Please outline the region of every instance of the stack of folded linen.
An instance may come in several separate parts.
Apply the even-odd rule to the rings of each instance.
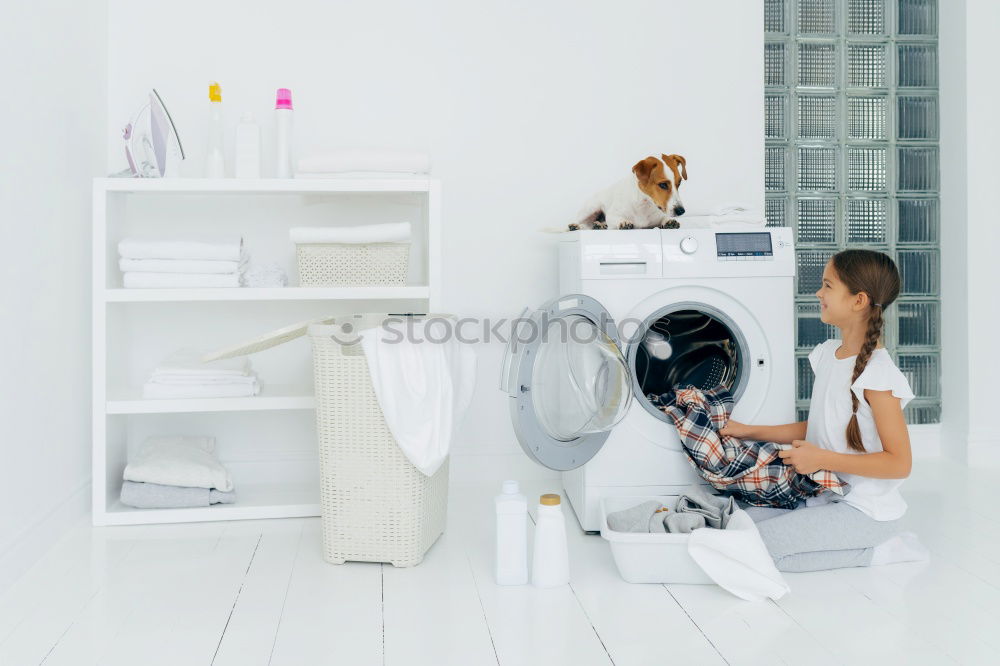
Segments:
[[[126,238],[118,243],[120,257],[119,266],[124,273],[123,282],[126,288],[145,288],[240,287],[242,274],[247,260],[240,236],[216,241],[181,241]]]
[[[210,398],[221,397],[247,397],[256,395],[260,390],[259,380],[252,369],[248,358],[242,357],[206,362],[201,362],[201,352],[185,349],[175,352],[157,366],[143,388],[143,397],[149,399]]]
[[[759,209],[747,204],[732,203],[728,204],[709,205],[702,208],[696,207],[687,208],[685,213],[677,219],[682,228],[711,228],[733,224],[765,227],[765,216]]]
[[[427,174],[430,170],[430,158],[428,153],[378,149],[350,149],[299,159],[296,178],[318,178],[331,177],[341,174]]]
[[[178,508],[203,507],[219,503],[235,503],[232,476],[214,455],[215,442],[213,437],[148,437],[124,470],[121,503],[138,508]]]

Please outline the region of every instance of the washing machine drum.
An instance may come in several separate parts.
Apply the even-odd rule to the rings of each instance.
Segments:
[[[720,346],[711,345],[692,349],[674,358],[664,375],[665,381],[670,385],[676,385],[682,383],[689,383],[705,389],[714,387],[725,382],[731,371],[733,359],[729,353]]]
[[[681,384],[692,384],[702,389],[711,389],[721,384],[732,390],[736,381],[740,363],[738,342],[731,328],[712,315],[694,310],[685,310],[664,315],[649,324],[647,339],[652,336],[669,341],[667,354],[657,349],[648,345],[640,345],[635,358],[636,379],[643,395],[662,394]]]

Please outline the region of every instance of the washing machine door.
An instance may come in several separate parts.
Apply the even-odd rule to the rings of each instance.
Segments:
[[[512,327],[502,372],[501,389],[508,393],[514,430],[523,450],[537,462],[553,470],[570,470],[585,464],[600,450],[612,429],[625,417],[632,400],[632,380],[619,332],[607,309],[590,296],[574,294],[552,300],[536,310],[526,310]]]

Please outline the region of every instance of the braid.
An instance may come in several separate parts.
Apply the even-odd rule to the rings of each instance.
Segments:
[[[877,344],[882,332],[884,323],[881,304],[872,303],[870,307],[871,311],[865,339],[857,358],[851,380],[852,386],[864,370]],[[851,389],[852,407],[852,415],[847,427],[846,435],[849,449],[859,452],[865,451],[862,441],[857,416],[857,412],[859,405],[859,398]]]

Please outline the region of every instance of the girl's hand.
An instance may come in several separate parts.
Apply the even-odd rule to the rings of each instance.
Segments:
[[[719,431],[720,435],[736,437],[742,439],[748,438],[749,426],[745,424],[732,420],[729,420]]]
[[[810,474],[823,468],[821,458],[824,450],[811,443],[804,440],[794,440],[790,449],[779,451],[779,456],[785,464],[793,466],[796,472],[800,474]]]

